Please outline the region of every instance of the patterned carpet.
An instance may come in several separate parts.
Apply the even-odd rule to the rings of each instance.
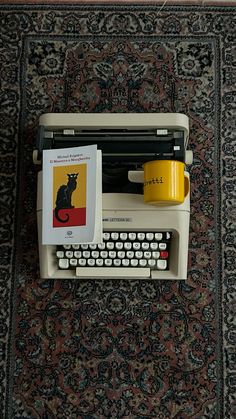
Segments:
[[[1,197],[0,346],[0,417],[8,419],[143,419],[236,418],[235,283],[235,231],[236,211],[234,206],[236,193],[235,138],[235,56],[235,7],[167,6],[159,12],[159,6],[106,5],[22,6],[1,6],[0,32],[1,110],[0,119]],[[191,168],[191,218],[188,280],[184,283],[139,281],[65,281],[39,280],[38,267],[36,212],[36,189],[37,169],[32,162],[38,119],[43,112],[183,112],[190,117],[190,147],[194,153],[194,163]]]

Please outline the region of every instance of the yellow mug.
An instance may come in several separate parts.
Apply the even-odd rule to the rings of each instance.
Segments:
[[[156,160],[154,161],[150,161],[143,164],[144,174],[144,201],[149,204],[156,205],[175,205],[183,203],[189,191],[189,179],[184,172],[185,164],[179,161],[171,160]]]

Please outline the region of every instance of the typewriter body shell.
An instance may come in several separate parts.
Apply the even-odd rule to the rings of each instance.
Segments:
[[[127,169],[133,171],[142,169],[142,164],[146,161],[158,159],[177,159],[191,165],[192,159],[191,152],[187,150],[189,130],[189,122],[187,115],[175,113],[118,114],[62,114],[47,113],[40,117],[37,144],[33,157],[35,164],[41,164],[43,149],[61,148],[84,145],[95,144],[102,149],[103,167],[126,165]],[[145,204],[141,193],[111,191],[102,193],[103,231],[119,230],[152,231],[172,231],[170,254],[169,269],[165,271],[151,271],[147,279],[160,280],[185,280],[187,276],[190,207],[190,190],[181,205],[159,206]],[[69,270],[59,270],[54,257],[56,245],[42,245],[42,171],[38,172],[37,201],[37,212],[39,251],[40,274],[41,278],[79,278],[76,274]]]

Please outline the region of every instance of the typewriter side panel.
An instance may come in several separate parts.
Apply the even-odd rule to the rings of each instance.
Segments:
[[[42,245],[42,171],[38,172],[37,201],[37,217],[38,239],[39,260],[40,274],[40,278],[51,278],[58,270],[56,262],[55,257],[56,246],[46,246]]]

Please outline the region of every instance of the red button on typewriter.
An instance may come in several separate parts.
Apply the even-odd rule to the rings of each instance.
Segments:
[[[169,254],[168,255],[168,251],[161,251],[160,254],[160,258],[163,259],[167,259]]]

